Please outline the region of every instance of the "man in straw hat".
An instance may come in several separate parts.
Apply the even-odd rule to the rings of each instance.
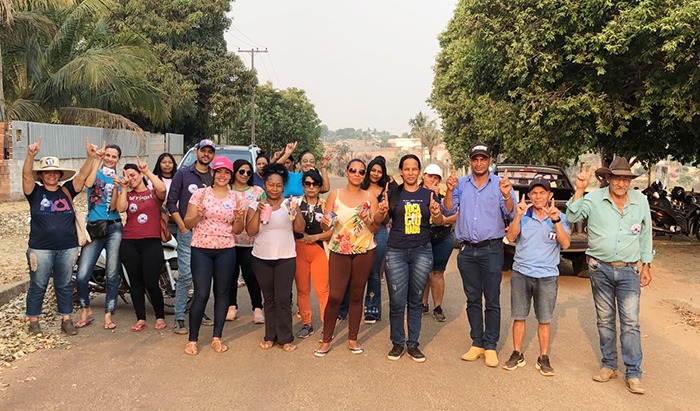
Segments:
[[[631,180],[637,177],[631,170],[628,161],[622,157],[616,157],[608,167],[599,168],[595,173],[607,179],[608,186],[585,194],[593,170],[583,165],[577,177],[575,195],[567,204],[567,217],[570,222],[576,222],[588,217],[588,248],[586,253],[589,257],[590,278],[597,316],[597,321],[602,357],[602,369],[592,377],[596,382],[605,382],[617,377],[616,308],[620,312],[620,337],[622,357],[626,367],[625,378],[629,391],[636,394],[643,394],[641,363],[642,357],[639,318],[641,287],[647,286],[651,281],[650,266],[653,259],[650,212],[647,200],[643,194],[630,188]]]
[[[41,138],[35,143],[29,144],[22,171],[22,181],[23,191],[29,203],[31,219],[27,256],[29,266],[30,282],[26,300],[26,315],[29,320],[29,334],[42,334],[39,318],[42,312],[43,301],[50,277],[54,277],[54,289],[58,304],[58,313],[62,316],[61,331],[72,336],[78,333],[72,319],[73,306],[71,278],[74,264],[78,254],[78,242],[75,221],[76,216],[72,200],[83,188],[85,180],[90,171],[97,148],[86,139],[87,159],[77,175],[74,170],[61,166],[59,159],[55,157],[41,157],[38,167],[34,167],[34,159],[40,148]]]

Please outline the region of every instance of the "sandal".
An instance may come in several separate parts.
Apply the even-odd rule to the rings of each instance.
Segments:
[[[324,357],[330,350],[330,345],[325,351],[320,349],[320,347],[314,350],[314,356],[319,357]]]
[[[83,319],[76,322],[75,325],[76,328],[83,328],[93,323],[95,320],[94,316],[90,315],[85,319]]]
[[[154,328],[157,331],[161,331],[167,328],[167,323],[162,319],[160,319],[156,321]]]
[[[266,350],[268,350],[274,346],[274,342],[272,341],[261,341],[259,345],[261,349]]]
[[[145,321],[141,322],[142,321],[138,321],[131,327],[131,331],[134,332],[138,332],[143,331],[146,327],[147,329],[147,324]]]
[[[212,340],[211,345],[215,352],[220,353],[227,352],[228,348],[225,344],[224,345],[220,339],[214,339],[216,340]]]
[[[285,352],[291,352],[296,350],[298,346],[292,343],[287,343],[283,345],[282,348]]]
[[[115,329],[117,325],[113,322],[111,321],[107,321],[106,323],[105,321],[104,328],[106,330],[111,330]]]
[[[185,350],[185,354],[193,356],[198,354],[198,349],[197,342],[193,341],[191,341],[187,343]]]

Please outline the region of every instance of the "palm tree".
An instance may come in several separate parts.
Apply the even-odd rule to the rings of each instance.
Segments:
[[[113,0],[50,1],[1,0],[3,16],[11,17],[12,23],[0,27],[0,43],[9,45],[5,66],[9,72],[5,77],[7,88],[6,112],[9,119],[38,120],[47,121],[54,117],[65,123],[91,125],[135,130],[145,139],[142,129],[135,123],[118,113],[139,115],[158,125],[165,125],[170,121],[169,112],[165,109],[164,94],[146,79],[146,70],[159,62],[144,38],[134,34],[114,34],[110,13],[120,5]]]
[[[424,160],[424,149],[427,148],[428,154],[428,161],[432,161],[432,154],[435,147],[441,143],[442,139],[442,133],[438,128],[436,119],[431,119],[421,111],[412,119],[408,121],[411,128],[410,136],[419,139],[421,146],[421,160]]]

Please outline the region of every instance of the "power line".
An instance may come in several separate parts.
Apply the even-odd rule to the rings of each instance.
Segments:
[[[282,87],[282,83],[278,76],[273,62],[271,56],[271,54],[267,54],[267,56],[269,60],[274,74],[276,79],[281,88]]]
[[[264,61],[264,59],[262,59],[260,60],[263,66],[268,79],[269,79],[270,83],[273,80],[267,68],[267,66]]]
[[[266,47],[259,43],[253,40],[244,33],[234,25],[231,25],[231,27],[238,31],[241,35],[253,43],[258,47],[266,48]]]
[[[255,146],[255,87],[251,96],[251,144]],[[268,50],[266,49],[263,50],[255,48],[255,49],[252,48],[248,50],[243,50],[239,48],[238,51],[240,53],[249,53],[251,56],[251,70],[254,70],[254,58],[256,53],[268,53]]]
[[[236,40],[239,44],[247,46],[252,48],[255,47],[254,45],[244,40],[237,37],[232,33],[230,31],[228,32],[224,32],[224,34],[229,36]]]

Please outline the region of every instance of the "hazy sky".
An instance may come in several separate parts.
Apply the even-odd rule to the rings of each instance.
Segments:
[[[360,128],[370,127],[399,134],[409,130],[408,120],[422,110],[437,118],[425,102],[431,91],[433,75],[432,67],[439,49],[437,36],[445,29],[458,0],[315,0],[301,1],[279,0],[236,0],[232,5],[232,25],[225,37],[230,50],[268,47],[269,54],[256,54],[255,63],[261,84],[270,80],[276,88],[298,87],[305,90],[323,123],[331,129],[347,127]],[[250,54],[240,54],[246,65],[250,68]]]

